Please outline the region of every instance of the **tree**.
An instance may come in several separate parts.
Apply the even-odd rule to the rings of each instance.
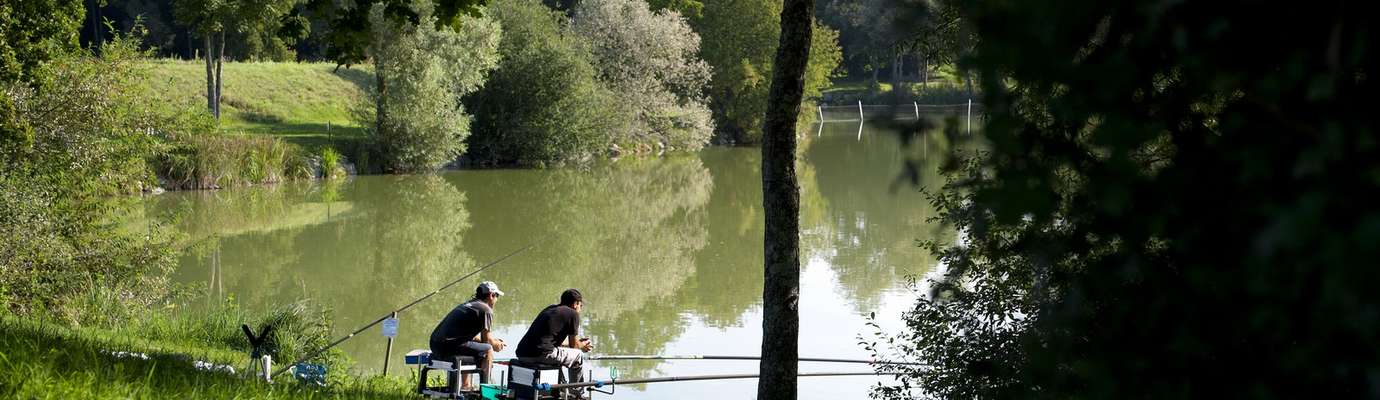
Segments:
[[[0,5],[0,82],[32,82],[43,74],[37,71],[53,57],[77,46],[77,30],[80,26],[84,12],[83,2],[79,0],[34,0],[14,2],[7,1]]]
[[[370,14],[376,4],[383,6],[384,14],[391,19],[406,20],[414,24],[419,22],[420,18],[413,10],[417,2],[430,2],[433,7],[434,23],[437,28],[449,26],[454,28],[462,15],[476,17],[480,16],[481,10],[488,4],[488,0],[358,0],[343,3],[331,0],[307,0],[306,8],[313,15],[326,21],[322,39],[326,57],[337,63],[337,67],[363,63],[368,58],[367,50],[371,43],[372,30]]]
[[[146,83],[137,37],[116,36],[98,57],[88,50],[58,49],[28,60],[43,60],[23,75],[27,82],[0,82],[0,303],[9,311],[24,315],[45,310],[59,316],[66,302],[97,285],[129,293],[129,297],[143,297],[142,277],[153,275],[174,263],[163,234],[137,234],[118,228],[112,215],[120,194],[141,188],[153,179],[145,161],[152,156],[157,136],[177,134],[190,127],[179,123],[177,110],[165,109]],[[70,37],[73,33],[58,33],[57,37]]]
[[[370,16],[374,42],[370,49],[375,68],[376,86],[371,94],[374,113],[364,115],[362,125],[367,126],[384,157],[385,169],[397,172],[433,171],[458,158],[465,151],[465,139],[469,136],[470,116],[465,113],[459,98],[475,91],[483,84],[486,74],[497,65],[500,30],[496,22],[490,19],[461,16],[455,28],[437,26],[431,22],[434,18],[431,4],[422,1],[414,10],[422,24],[387,19],[382,5],[376,5]]]
[[[584,0],[574,10],[572,30],[591,45],[600,80],[607,84],[623,106],[635,110],[636,117],[626,137],[614,138],[615,141],[634,143],[655,143],[681,150],[698,150],[708,142],[713,130],[713,124],[705,95],[710,76],[709,66],[698,58],[699,38],[679,15],[671,11],[651,12],[641,0]]]
[[[940,398],[1283,398],[1374,397],[1379,388],[1373,378],[1380,352],[1374,344],[1380,325],[1375,316],[1380,211],[1370,206],[1380,199],[1380,150],[1373,113],[1362,105],[1377,88],[1371,70],[1378,65],[1371,18],[1340,1],[1327,1],[1300,8],[1236,1],[1196,3],[1026,1],[969,3],[964,10],[979,38],[969,63],[980,74],[986,110],[986,153],[973,156],[936,201],[945,218],[967,236],[960,245],[932,244],[947,271],[906,316],[910,329],[896,338],[905,357],[930,364],[923,368],[882,368],[908,373],[902,385],[882,388],[877,394],[890,398],[912,398],[910,384]]]
[[[798,368],[799,298],[799,189],[795,175],[796,153],[796,121],[806,84],[806,73],[812,48],[813,4],[810,0],[786,0],[780,15],[780,38],[765,119],[762,154],[763,208],[765,215],[764,254],[763,328],[758,399],[785,400],[796,398],[796,373]]]
[[[174,0],[174,15],[181,24],[191,27],[203,40],[203,52],[206,65],[207,99],[207,108],[218,121],[220,114],[219,106],[221,97],[222,79],[221,71],[224,60],[227,31],[258,36],[264,35],[268,32],[276,33],[283,17],[292,11],[298,0]]]
[[[766,113],[769,84],[768,80],[772,73],[772,58],[779,40],[778,17],[782,4],[780,0],[725,0],[704,3],[702,17],[691,21],[692,25],[701,36],[701,56],[712,68],[710,91],[711,106],[721,142],[750,144],[759,142],[762,138],[763,117]],[[818,54],[838,53],[837,34],[825,27],[816,25],[812,29],[814,36],[810,44],[820,47],[811,51]],[[804,96],[808,99],[818,98],[822,90],[830,84],[827,74],[809,74],[810,79],[805,82]],[[834,71],[838,61],[838,57],[812,58],[810,70]]]
[[[495,4],[490,10],[494,18],[499,21],[504,31],[498,50],[504,57],[483,88],[466,99],[466,105],[476,114],[475,129],[468,142],[471,158],[476,162],[493,165],[544,165],[587,160],[599,154],[611,143],[611,133],[626,132],[630,116],[623,113],[613,95],[598,79],[589,48],[565,24],[566,18],[563,13],[551,10],[536,0],[514,0]]]

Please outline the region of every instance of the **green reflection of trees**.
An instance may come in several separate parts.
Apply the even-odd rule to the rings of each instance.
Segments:
[[[695,255],[695,272],[680,294],[678,302],[703,320],[706,325],[717,327],[735,326],[740,324],[742,315],[752,306],[760,303],[763,279],[761,266],[763,232],[761,206],[760,152],[755,150],[714,148],[703,151],[700,156],[712,175],[715,189],[705,213],[709,221],[705,232],[710,245]]]
[[[483,278],[497,281],[509,295],[495,311],[498,324],[525,327],[539,310],[556,301],[561,290],[577,286],[587,298],[584,333],[595,337],[600,353],[658,352],[686,329],[673,297],[695,271],[694,256],[707,245],[704,210],[715,187],[710,175],[699,159],[688,155],[659,159],[626,159],[590,170],[490,171],[452,175],[457,182],[469,189],[476,230],[487,234],[466,237],[466,245],[482,260],[492,259],[541,237],[546,239],[531,251],[485,273]]]
[[[708,173],[695,157],[678,157],[661,160],[623,160],[611,166],[589,170],[523,171],[519,173],[467,176],[467,185],[487,187],[485,192],[472,191],[477,225],[492,235],[472,238],[466,245],[492,259],[513,248],[544,236],[548,239],[513,265],[494,269],[489,277],[514,287],[512,294],[523,294],[514,306],[496,311],[524,322],[546,305],[555,302],[560,292],[567,287],[579,287],[592,304],[588,313],[599,318],[612,318],[674,292],[692,272],[692,253],[706,245],[701,211],[713,190]]]
[[[827,132],[816,139],[804,157],[809,168],[801,168],[803,178],[813,174],[813,184],[802,185],[802,210],[807,209],[814,191],[827,206],[818,208],[825,213],[815,226],[802,212],[803,253],[812,257],[823,257],[834,268],[840,287],[861,313],[874,310],[883,292],[896,286],[908,275],[920,275],[934,265],[934,258],[916,245],[917,235],[943,234],[939,227],[928,220],[935,215],[927,201],[909,185],[899,181],[898,173],[908,160],[920,160],[915,166],[921,186],[941,182],[937,174],[938,150],[933,157],[927,155],[937,143],[930,143],[939,131],[933,128],[923,132],[912,146],[903,146],[895,128],[866,126],[860,139],[852,133],[857,127],[830,127],[849,132]]]

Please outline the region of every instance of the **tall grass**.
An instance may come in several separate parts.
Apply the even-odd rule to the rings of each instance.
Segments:
[[[175,139],[169,150],[159,157],[157,171],[172,189],[211,189],[250,184],[276,183],[288,178],[311,178],[312,172],[300,148],[273,137],[249,135],[207,134]]]

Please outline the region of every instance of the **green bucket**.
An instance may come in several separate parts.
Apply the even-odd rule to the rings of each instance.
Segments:
[[[507,394],[507,388],[494,384],[480,384],[480,390],[482,398],[486,400],[503,400],[499,397]]]

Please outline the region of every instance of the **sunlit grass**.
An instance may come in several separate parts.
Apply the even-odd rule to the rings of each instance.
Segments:
[[[243,369],[248,362],[247,354],[226,343],[242,340],[231,336],[233,314],[209,317],[201,327],[185,318],[165,318],[127,328],[70,327],[57,323],[0,316],[0,398],[32,399],[63,398],[265,398],[269,399],[356,398],[410,398],[411,384],[404,378],[360,378],[334,374],[326,387],[299,384],[283,374],[274,385],[245,376]],[[197,361],[234,366],[235,372],[201,369],[193,364]],[[192,331],[209,327],[203,334]]]
[[[359,137],[363,131],[351,120],[350,111],[361,98],[374,78],[371,70],[365,66],[336,69],[333,63],[226,62],[223,67],[222,110],[221,126],[224,130],[277,135],[295,143],[307,145],[322,144],[333,138]],[[150,83],[161,93],[165,93],[174,101],[205,106],[206,87],[205,64],[198,60],[152,60]]]

